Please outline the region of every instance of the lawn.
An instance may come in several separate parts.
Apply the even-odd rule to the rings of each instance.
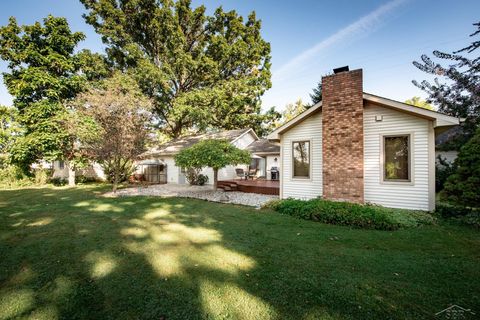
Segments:
[[[480,315],[480,233],[474,229],[442,223],[436,225],[390,232],[354,229],[300,220],[268,211],[187,199],[163,199],[151,197],[107,198],[99,196],[106,188],[99,186],[83,186],[75,189],[61,188],[38,188],[0,191],[0,319],[163,319],[408,319],[433,318],[433,314],[453,304],[472,309]]]

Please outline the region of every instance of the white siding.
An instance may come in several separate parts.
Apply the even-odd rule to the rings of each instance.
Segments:
[[[432,204],[429,205],[429,179],[433,178],[429,172],[429,140],[433,130],[429,131],[430,121],[425,119],[371,104],[367,104],[364,110],[364,177],[365,189],[364,197],[366,202],[374,203],[388,207],[427,210],[431,209]],[[411,134],[412,183],[383,183],[381,175],[381,136],[393,134]],[[376,115],[383,115],[383,120],[378,122],[374,121]]]
[[[167,167],[167,183],[178,183],[179,181],[179,173],[180,173],[179,169],[175,164],[174,157],[172,156],[165,156],[163,157],[159,157],[163,160]]]
[[[322,121],[321,112],[311,116],[281,135],[281,141],[282,164],[281,171],[281,192],[282,198],[286,198],[291,197],[301,199],[310,199],[322,196]],[[292,179],[292,141],[310,140],[311,146],[311,179]]]

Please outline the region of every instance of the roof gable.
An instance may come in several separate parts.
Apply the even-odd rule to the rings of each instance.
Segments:
[[[430,120],[434,121],[434,127],[446,127],[458,125],[460,123],[460,119],[440,113],[441,112],[434,111],[411,105],[386,98],[367,93],[363,93],[364,102],[366,101],[399,111],[399,112],[403,112]],[[276,129],[266,137],[270,140],[279,140],[281,134],[287,131],[293,127],[299,124],[304,120],[317,112],[320,112],[322,108],[322,102],[319,102],[301,114]]]

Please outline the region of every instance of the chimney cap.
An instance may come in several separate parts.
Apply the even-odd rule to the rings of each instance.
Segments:
[[[345,66],[333,69],[334,74],[337,74],[343,72],[348,72],[349,70],[348,64],[347,66]]]

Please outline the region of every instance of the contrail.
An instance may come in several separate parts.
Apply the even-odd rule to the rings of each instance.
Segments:
[[[284,76],[292,69],[301,65],[311,58],[317,55],[322,51],[330,47],[336,43],[347,38],[360,33],[364,35],[374,30],[383,20],[386,15],[405,2],[407,0],[393,0],[383,5],[349,25],[337,31],[337,32],[308,49],[302,52],[282,66],[273,73],[273,78],[281,79]]]

